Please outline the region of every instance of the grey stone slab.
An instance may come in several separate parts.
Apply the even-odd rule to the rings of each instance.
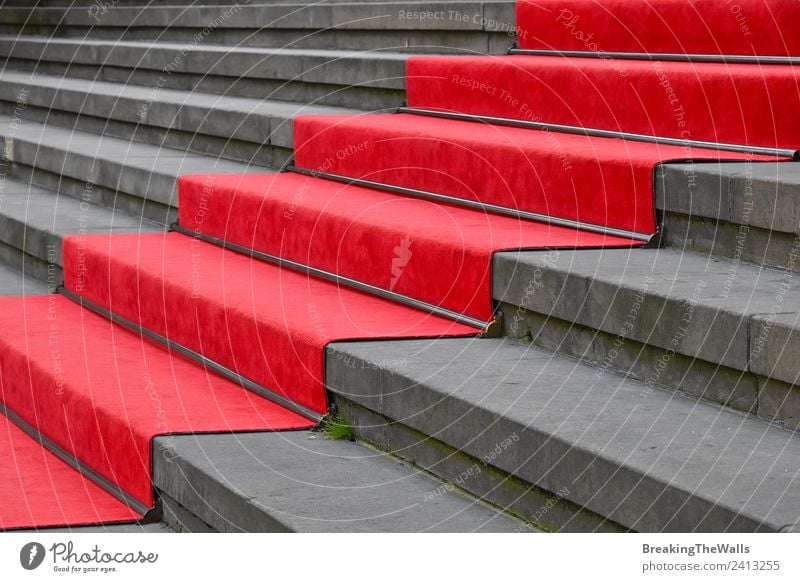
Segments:
[[[23,273],[0,262],[0,295],[4,296],[19,295],[39,295],[48,293],[47,287],[42,283],[29,276],[24,275]]]
[[[406,55],[400,53],[281,48],[232,47],[194,42],[184,43],[129,41],[78,40],[72,39],[41,39],[34,37],[11,37],[7,36],[0,37],[0,56],[46,62],[92,65],[102,63],[104,68],[114,66],[130,70],[149,69],[159,74],[153,87],[163,87],[167,78],[182,74],[218,75],[227,77],[289,80],[331,84],[358,85],[391,89],[403,88]]]
[[[7,180],[0,189],[4,194],[0,208],[0,241],[41,260],[61,265],[61,243],[66,235],[107,232],[156,232],[166,228],[140,217],[135,217],[113,209],[101,207],[82,200],[17,181]]]
[[[751,367],[754,372],[765,377],[778,380],[790,384],[800,384],[800,313],[782,313],[776,312],[757,316],[752,319],[750,334],[750,347]]]
[[[658,208],[669,212],[697,217],[716,219],[772,231],[796,234],[800,233],[800,162],[757,163],[744,162],[738,163],[668,164],[660,167],[657,188],[656,204]]]
[[[508,532],[519,530],[522,524],[462,494],[451,491],[438,481],[390,457],[353,442],[328,440],[321,433],[296,432],[157,437],[154,446],[154,485],[218,531],[375,532],[469,531]]]
[[[798,521],[800,510],[800,436],[768,423],[610,374],[597,374],[597,369],[566,358],[507,340],[468,339],[457,340],[371,342],[334,344],[326,366],[327,385],[335,394],[446,443],[548,491],[562,491],[562,497],[625,526],[639,531],[776,531]]]
[[[64,78],[45,75],[34,75],[4,70],[0,75],[0,99],[14,102],[25,91],[27,106],[36,106],[50,110],[56,109],[100,118],[125,121],[130,123],[176,129],[194,134],[205,134],[263,144],[272,143],[281,147],[291,147],[292,119],[299,114],[326,114],[349,113],[356,110],[341,108],[301,104],[164,89],[154,90],[148,87],[90,80]]]
[[[548,316],[617,335],[623,330],[629,339],[739,370],[748,370],[750,352],[749,339],[749,319],[755,314],[767,314],[778,308],[782,311],[800,312],[800,281],[789,272],[667,248],[663,249],[593,250],[576,251],[500,253],[494,257],[494,299]]]
[[[183,151],[106,136],[101,136],[29,122],[18,123],[12,118],[0,116],[0,136],[5,139],[5,159],[78,180],[167,205],[177,206],[176,186],[178,177],[185,174],[263,172],[265,167],[189,153]]]

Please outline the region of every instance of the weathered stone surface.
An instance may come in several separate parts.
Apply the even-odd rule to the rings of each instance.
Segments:
[[[731,531],[778,530],[799,520],[800,500],[793,493],[797,487],[800,441],[796,434],[761,421],[610,374],[598,374],[598,370],[562,356],[558,356],[506,340],[474,340],[404,341],[336,344],[327,364],[327,383],[337,395],[429,435],[546,490],[563,492],[566,499],[633,529],[648,531]],[[385,362],[406,362],[402,366]]]
[[[511,532],[523,529],[522,524],[462,494],[451,491],[438,481],[381,453],[352,442],[327,440],[321,433],[298,432],[160,437],[155,441],[154,485],[218,531],[372,532],[471,531]]]

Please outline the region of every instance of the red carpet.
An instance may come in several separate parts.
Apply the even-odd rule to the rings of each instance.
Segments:
[[[163,434],[248,430],[272,430],[309,427],[310,422],[179,356],[172,356],[165,350],[60,296],[0,297],[0,373],[3,379],[2,398],[5,405],[66,451],[149,507],[153,500],[150,477],[152,437]],[[39,504],[46,501],[31,493],[27,501]],[[32,524],[44,525],[36,519]]]
[[[142,517],[44,448],[0,413],[0,448],[3,452],[0,463],[0,529],[11,529],[36,526],[41,527],[134,521]]]
[[[387,289],[487,321],[492,318],[491,283],[491,254],[498,250],[524,248],[565,248],[631,246],[630,240],[510,218],[296,174],[268,174],[183,176],[179,185],[180,224],[188,229]]]
[[[655,232],[653,197],[653,170],[659,162],[690,158],[714,160],[741,159],[741,154],[590,137],[412,115],[363,115],[359,116],[304,116],[295,120],[296,164],[305,168],[446,194],[459,198],[479,201],[607,227],[647,234]],[[348,152],[344,155],[332,156],[327,152]]]
[[[478,330],[423,311],[271,264],[178,233],[74,236],[64,241],[63,258],[66,287],[81,297],[182,345],[319,415],[327,411],[324,375],[326,348],[331,341],[473,336]],[[521,248],[546,249],[632,246],[633,240],[503,217],[461,207],[295,174],[264,174],[240,176],[190,176],[179,180],[180,224],[185,228],[452,310],[485,321],[492,317],[491,261],[494,251]],[[3,404],[63,449],[148,508],[152,503],[151,440],[159,434],[306,428],[311,422],[61,297],[0,298],[0,373]],[[657,231],[652,180],[657,163],[675,160],[768,160],[772,158],[403,114],[399,115],[305,116],[294,120],[297,167],[368,180],[620,230],[648,237]],[[603,59],[517,56],[513,57],[419,57],[409,60],[408,99],[412,107],[539,121],[669,137],[795,148],[800,134],[798,82],[793,67],[643,62]],[[752,0],[524,0],[517,9],[522,47],[566,50],[683,52],[775,55],[800,54],[800,35],[796,34],[800,2]],[[134,513],[3,420],[5,444],[0,492],[2,529],[137,519]]]
[[[66,287],[87,299],[210,358],[253,381],[321,414],[327,411],[327,402],[323,386],[323,367],[326,345],[333,341],[355,339],[402,338],[475,335],[477,330],[433,315],[253,259],[178,233],[140,235],[128,234],[87,236],[83,245],[79,237],[66,238],[63,250]]]
[[[793,56],[800,55],[800,36],[796,33],[800,18],[800,3],[795,0],[615,0],[518,0],[516,20],[518,44],[521,48],[602,52],[631,52]]]
[[[797,68],[791,66],[738,64],[625,61],[625,75],[614,71],[605,60],[598,59],[516,55],[497,57],[467,57],[427,56],[410,58],[407,67],[408,105],[412,107],[456,112],[677,138],[772,147],[796,147],[800,133],[800,85]]]

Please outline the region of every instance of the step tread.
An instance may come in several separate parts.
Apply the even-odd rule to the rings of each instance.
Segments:
[[[524,297],[528,309],[616,335],[625,325],[627,338],[727,366],[737,370],[747,370],[751,353],[750,318],[758,314],[783,313],[800,314],[800,284],[790,272],[672,248],[663,249],[562,251],[556,257],[524,252],[496,254],[494,261],[494,299],[519,306]],[[547,283],[532,293],[528,290],[530,275],[536,272]],[[635,304],[640,306],[638,318],[629,328],[624,324]]]
[[[529,531],[523,524],[457,492],[426,475],[396,460],[357,443],[327,439],[323,434],[304,432],[273,434],[208,435],[156,440],[155,485],[219,531],[370,532],[466,532],[470,531],[497,532]]]
[[[327,367],[330,390],[482,459],[506,438],[516,433],[520,443],[492,456],[494,465],[554,492],[566,486],[567,498],[631,528],[649,530],[747,530],[756,527],[777,530],[800,521],[800,500],[791,493],[799,482],[800,444],[797,434],[753,418],[609,374],[598,374],[596,368],[505,339],[501,340],[455,340],[337,344]],[[385,362],[404,362],[403,366],[387,366]]]

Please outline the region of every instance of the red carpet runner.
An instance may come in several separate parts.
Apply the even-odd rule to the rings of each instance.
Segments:
[[[0,528],[10,528],[135,520],[154,503],[150,472],[152,437],[163,434],[304,428],[313,425],[327,410],[324,376],[326,346],[333,341],[475,335],[493,318],[491,254],[508,249],[605,248],[639,246],[657,231],[653,186],[655,166],[667,160],[776,160],[792,154],[785,152],[740,153],[707,144],[668,144],[581,134],[581,128],[793,150],[800,134],[798,77],[792,65],[726,64],[516,55],[504,57],[414,57],[408,64],[408,112],[394,115],[308,116],[294,120],[296,165],[304,173],[186,176],[179,181],[180,232],[148,235],[124,234],[68,237],[63,246],[65,289],[85,306],[64,297],[0,298],[0,373],[3,403],[12,419],[39,433],[54,452],[77,461],[82,473],[63,462],[3,417],[4,458]],[[783,35],[800,12],[795,2],[741,2],[751,35],[728,4],[711,0],[558,0],[538,0],[518,5],[521,47],[589,51],[650,51],[746,54],[798,54],[797,34]],[[571,131],[513,126],[518,121],[575,126]],[[198,359],[227,374],[227,378],[196,363]],[[165,345],[194,356],[195,362],[167,349]],[[88,308],[120,318],[114,323]]]

